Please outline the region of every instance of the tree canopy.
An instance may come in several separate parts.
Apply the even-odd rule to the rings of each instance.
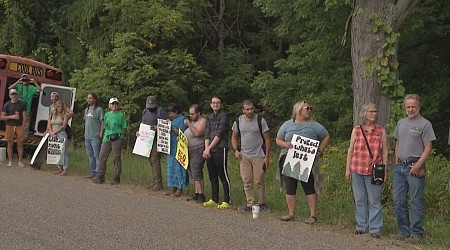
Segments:
[[[241,114],[240,102],[248,97],[252,99],[274,129],[290,116],[292,105],[299,100],[309,100],[314,107],[314,118],[325,125],[334,138],[348,140],[359,106],[370,101],[379,104],[385,115],[382,121],[390,130],[402,113],[401,100],[405,93],[416,93],[422,96],[424,105],[421,113],[432,122],[438,137],[438,150],[442,152],[446,145],[450,120],[449,98],[450,64],[450,2],[443,0],[420,1],[416,0],[385,0],[381,2],[321,0],[227,0],[191,0],[171,1],[109,0],[20,1],[0,0],[0,53],[29,57],[62,68],[69,84],[78,88],[78,99],[81,105],[87,92],[95,90],[104,101],[113,96],[120,98],[132,124],[136,122],[147,95],[157,95],[161,103],[178,102],[186,112],[190,103],[200,103],[208,113],[210,97],[215,93],[221,96],[231,117]]]

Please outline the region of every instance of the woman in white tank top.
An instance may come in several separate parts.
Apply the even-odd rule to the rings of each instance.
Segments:
[[[63,156],[58,165],[58,170],[55,174],[62,176],[67,174],[68,164],[67,135],[65,130],[67,126],[68,120],[68,116],[65,110],[66,110],[61,100],[58,100],[54,105],[54,109],[50,116],[48,120],[48,124],[47,128],[50,137],[57,138],[65,138],[64,143]]]

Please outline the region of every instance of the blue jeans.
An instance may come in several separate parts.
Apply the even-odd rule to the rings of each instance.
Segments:
[[[397,223],[400,232],[404,237],[415,236],[423,236],[424,232],[423,228],[424,214],[424,198],[425,178],[421,177],[411,176],[409,173],[412,165],[394,164],[393,181],[393,200]],[[411,221],[410,221],[407,203],[407,197],[409,191],[410,199]]]
[[[64,161],[62,165],[60,163],[57,168],[68,169],[68,165],[69,161],[68,156],[68,142],[67,135],[65,131],[62,131],[56,134],[57,139],[58,138],[65,138],[64,149]]]
[[[101,141],[100,138],[85,138],[85,142],[86,152],[89,158],[90,166],[90,173],[91,177],[95,177],[98,175],[99,167],[99,158],[101,145]]]
[[[356,209],[355,213],[356,223],[356,230],[358,230],[366,232],[367,230],[371,233],[381,234],[383,227],[383,220],[381,199],[382,185],[375,185],[371,183],[372,176],[365,176],[354,173],[352,173],[352,186],[355,202]]]

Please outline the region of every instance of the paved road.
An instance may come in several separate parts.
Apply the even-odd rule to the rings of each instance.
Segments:
[[[269,215],[262,215],[258,220],[252,220],[251,215],[232,210],[222,211],[215,208],[205,208],[193,202],[188,202],[183,199],[167,197],[160,193],[153,193],[143,188],[94,184],[81,177],[73,176],[59,177],[47,172],[15,167],[9,168],[0,165],[0,249],[185,249],[322,249],[391,249],[399,247],[391,242],[372,239],[370,236],[356,236],[345,233],[330,232],[317,225],[310,226],[300,222],[284,223]]]

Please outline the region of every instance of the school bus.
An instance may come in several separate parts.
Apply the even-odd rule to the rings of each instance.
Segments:
[[[8,87],[16,82],[23,74],[27,74],[29,78],[33,78],[42,88],[41,92],[33,98],[31,111],[28,115],[30,122],[30,133],[27,140],[24,143],[24,149],[34,149],[39,143],[46,130],[49,113],[49,107],[52,103],[49,96],[53,92],[57,92],[65,105],[73,110],[76,88],[65,87],[64,79],[61,70],[52,66],[27,58],[16,56],[0,54],[0,112],[2,112],[4,104],[10,100],[9,95]],[[0,121],[0,147],[6,147],[7,142],[4,138],[6,125],[5,121]]]

